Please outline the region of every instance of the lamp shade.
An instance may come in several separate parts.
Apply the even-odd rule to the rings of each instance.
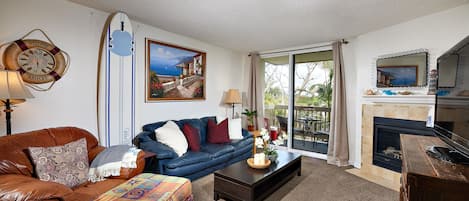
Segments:
[[[10,104],[13,105],[19,104],[24,102],[27,100],[23,99],[10,99]],[[3,100],[0,101],[0,106],[5,106],[5,101]]]
[[[242,103],[239,91],[238,89],[229,89],[225,97],[225,98],[224,102],[228,104],[237,104]]]
[[[19,72],[16,71],[0,70],[0,99],[21,99],[32,98],[34,97],[26,87]]]

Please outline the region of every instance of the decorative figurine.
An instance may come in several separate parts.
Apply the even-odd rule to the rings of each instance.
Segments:
[[[438,73],[436,69],[435,69],[431,70],[431,71],[429,75],[429,85],[427,94],[430,95],[435,95],[437,92],[436,86],[437,84]]]

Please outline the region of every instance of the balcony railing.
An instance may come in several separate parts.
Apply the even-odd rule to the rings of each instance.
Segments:
[[[295,106],[293,110],[293,147],[304,150],[322,153],[326,153],[329,135],[330,120],[331,114],[331,108],[323,107],[301,106]],[[279,130],[280,133],[287,133],[288,117],[288,105],[276,105],[265,109],[266,123],[271,126],[276,126]],[[285,140],[282,146],[287,145]]]
[[[301,106],[295,106],[293,113],[294,122],[293,124],[294,130],[299,130],[303,129],[305,120],[314,120],[317,125],[312,132],[323,130],[328,130],[330,119],[331,108],[323,107]],[[265,116],[268,120],[269,125],[278,127],[281,129],[283,129],[281,124],[283,119],[288,117],[288,105],[276,105],[272,108],[265,109]]]

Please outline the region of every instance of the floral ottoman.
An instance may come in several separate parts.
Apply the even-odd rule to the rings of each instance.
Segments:
[[[96,200],[105,201],[117,201],[136,200],[147,201],[193,201],[191,181],[185,178],[169,176],[147,173],[143,173],[132,178],[126,182],[119,185],[99,196]]]

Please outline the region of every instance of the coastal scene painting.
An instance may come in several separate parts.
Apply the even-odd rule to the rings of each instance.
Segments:
[[[200,51],[148,39],[147,40],[146,48],[147,54],[147,87],[147,101],[159,101],[182,100],[205,100],[205,91],[204,87],[205,83],[205,77],[206,53]]]
[[[377,81],[378,87],[408,87],[417,86],[418,80],[418,66],[377,66]]]

